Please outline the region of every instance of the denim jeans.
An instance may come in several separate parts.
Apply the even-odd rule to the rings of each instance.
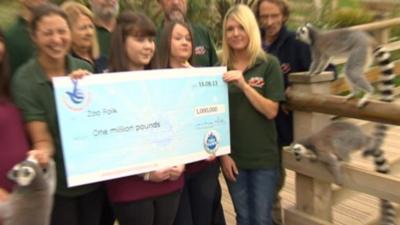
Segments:
[[[273,203],[275,199],[277,184],[280,174],[280,168],[274,168],[272,169],[266,169],[244,170],[240,169],[235,182],[227,181],[229,191],[232,199],[236,214],[237,225],[272,225],[272,217],[271,215]]]

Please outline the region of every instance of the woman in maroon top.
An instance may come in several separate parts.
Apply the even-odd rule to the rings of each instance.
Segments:
[[[112,180],[106,182],[108,195],[114,207],[115,213],[120,225],[130,225],[134,224],[147,225],[172,225],[177,211],[180,197],[180,192],[183,185],[183,174],[184,165],[181,165],[147,173],[140,176],[133,176]],[[154,68],[152,61],[155,50],[155,38],[156,32],[154,24],[144,15],[140,13],[128,12],[121,13],[117,20],[117,25],[112,35],[111,44],[111,51],[109,65],[110,72],[129,71],[134,71]]]
[[[187,164],[185,174],[185,180],[177,215],[173,225],[209,225],[213,224],[213,207],[217,192],[219,166],[214,156],[210,156],[209,159]],[[161,34],[158,49],[158,66],[162,68],[189,68],[197,65],[192,65],[192,57],[194,52],[192,31],[189,25],[183,21],[170,21],[165,23]]]
[[[6,177],[7,172],[17,163],[25,158],[28,147],[27,139],[25,135],[23,123],[18,109],[10,102],[9,79],[10,71],[8,61],[8,57],[5,46],[3,32],[0,30],[0,203],[7,200],[13,185]],[[1,223],[1,217],[0,219],[0,225]]]

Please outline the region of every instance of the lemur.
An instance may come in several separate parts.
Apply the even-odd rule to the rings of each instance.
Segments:
[[[50,217],[52,208],[56,177],[55,173],[55,165],[52,160],[44,170],[34,158],[29,158],[17,164],[8,172],[8,178],[15,182],[16,184],[8,200],[4,203],[0,203],[0,217],[3,221],[3,225],[46,225],[50,224]]]
[[[380,100],[386,102],[392,102],[394,98],[393,89],[394,91],[394,66],[390,59],[390,53],[384,50],[384,48],[377,46],[376,42],[366,32],[353,30],[347,28],[334,30],[322,31],[315,28],[312,25],[308,24],[297,29],[296,35],[298,39],[310,45],[312,56],[312,62],[309,74],[314,75],[319,73],[324,70],[331,57],[343,55],[347,57],[347,62],[345,66],[345,75],[353,91],[346,98],[352,98],[359,89],[367,92],[363,98],[359,100],[358,104],[359,108],[365,105],[373,91],[373,88],[364,76],[364,69],[369,65],[372,60],[372,52],[381,69],[381,75],[379,89],[381,97]],[[387,126],[381,123],[376,123],[372,137],[372,143],[364,152],[364,156],[373,156],[377,172],[386,174],[390,172],[387,161],[384,157],[381,148],[384,138],[386,134]],[[391,202],[381,199],[382,218],[383,224],[395,224],[394,215],[395,211]]]
[[[372,86],[365,77],[364,74],[365,70],[369,67],[373,60],[373,52],[384,70],[390,65],[390,61],[385,64],[381,64],[380,55],[387,54],[382,48],[379,48],[375,40],[369,35],[363,31],[352,30],[347,28],[323,31],[317,29],[310,24],[307,24],[298,28],[296,34],[296,38],[310,45],[312,57],[312,62],[310,66],[309,73],[311,75],[316,75],[325,70],[333,56],[341,56],[347,57],[345,68],[345,75],[352,90],[347,99],[354,97],[360,90],[365,92],[365,95],[359,100],[358,105],[360,107],[364,106],[368,101],[374,90]]]
[[[297,161],[301,160],[303,156],[307,156],[311,161],[317,160],[327,165],[330,171],[338,184],[343,184],[343,179],[341,175],[341,161],[350,161],[350,155],[352,151],[358,150],[366,148],[371,141],[371,138],[364,134],[360,128],[355,125],[345,122],[333,122],[319,131],[305,138],[298,140],[291,145],[290,149],[294,154]]]
[[[327,165],[329,170],[334,177],[337,184],[342,185],[343,181],[341,170],[342,161],[349,161],[351,152],[358,150],[362,150],[364,155],[375,154],[378,156],[375,160],[377,172],[388,173],[389,169],[388,163],[383,156],[383,152],[379,149],[378,151],[370,152],[372,149],[376,148],[377,144],[381,145],[381,143],[376,143],[376,138],[367,135],[357,126],[347,122],[333,122],[320,130],[309,136],[296,141],[291,145],[289,149],[294,155],[296,160],[300,161],[304,155],[312,161],[319,161]],[[389,201],[381,198],[381,225],[395,225],[396,214],[393,204]]]

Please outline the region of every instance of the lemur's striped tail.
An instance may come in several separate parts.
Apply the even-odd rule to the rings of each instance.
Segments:
[[[393,81],[395,77],[394,70],[394,66],[390,59],[390,53],[379,47],[374,53],[376,60],[379,65],[381,69],[381,75],[380,82],[378,87],[380,94],[380,100],[384,102],[392,102],[394,98],[394,83]],[[376,123],[373,131],[371,144],[368,148],[363,151],[365,156],[369,155],[374,156],[375,170],[380,173],[386,174],[390,173],[390,167],[387,161],[381,148],[388,128],[386,124],[380,123]],[[396,225],[396,212],[394,206],[390,201],[385,199],[381,199],[381,225]]]
[[[397,224],[396,219],[396,213],[395,209],[393,205],[390,201],[382,199],[380,200],[381,212],[381,220],[380,224],[383,225],[395,225]]]

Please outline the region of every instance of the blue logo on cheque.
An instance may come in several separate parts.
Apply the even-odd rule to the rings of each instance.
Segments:
[[[76,104],[79,104],[83,102],[85,97],[84,93],[78,88],[78,80],[72,79],[73,87],[72,91],[67,91],[66,93],[69,97],[72,102]]]
[[[65,94],[62,99],[63,99],[64,105],[70,110],[79,112],[83,110],[90,104],[91,100],[91,96],[89,92],[81,89],[82,88],[78,88],[78,80],[72,79],[71,82],[72,80],[73,87],[71,91],[65,91]]]
[[[214,153],[218,150],[220,138],[218,133],[215,131],[210,131],[205,135],[204,140],[204,147],[207,152],[211,154],[216,154]]]

